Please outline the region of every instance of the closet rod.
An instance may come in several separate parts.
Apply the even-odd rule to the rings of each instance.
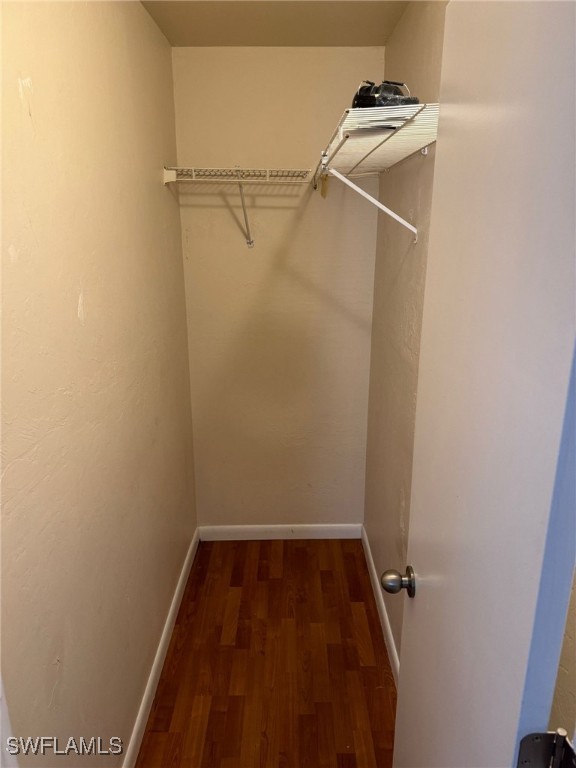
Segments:
[[[414,242],[417,242],[418,234],[417,228],[395,213],[385,206],[378,200],[370,195],[361,188],[352,182],[345,176],[333,169],[329,169],[328,173],[334,176],[350,187],[374,205],[408,229],[414,233],[415,237]]]

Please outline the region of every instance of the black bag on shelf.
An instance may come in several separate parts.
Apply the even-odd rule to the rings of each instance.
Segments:
[[[366,108],[388,106],[395,106],[419,103],[419,99],[410,95],[409,88],[403,83],[385,80],[378,85],[371,81],[364,80],[360,85],[354,97],[352,105],[353,108]],[[408,91],[408,95],[403,94],[402,87]]]

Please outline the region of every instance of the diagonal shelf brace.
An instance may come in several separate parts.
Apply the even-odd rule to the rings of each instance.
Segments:
[[[388,215],[397,221],[412,232],[414,233],[414,241],[416,244],[418,237],[418,229],[385,206],[378,200],[370,195],[339,172],[333,169],[328,169],[328,173],[334,176],[340,180]]]
[[[243,210],[244,218],[246,229],[246,242],[249,248],[254,247],[254,241],[251,234],[248,216],[244,195],[244,191],[242,181],[239,179],[238,183],[242,206]],[[238,174],[239,178],[240,179],[240,174]]]

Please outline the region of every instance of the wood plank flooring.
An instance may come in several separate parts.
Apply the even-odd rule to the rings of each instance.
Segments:
[[[202,542],[199,546],[184,595],[137,762],[137,768],[387,768],[392,765],[396,693],[361,544],[358,540]]]

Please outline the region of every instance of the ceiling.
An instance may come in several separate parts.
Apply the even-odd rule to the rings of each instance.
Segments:
[[[380,46],[384,45],[409,2],[396,0],[149,0],[142,2],[172,46]]]

